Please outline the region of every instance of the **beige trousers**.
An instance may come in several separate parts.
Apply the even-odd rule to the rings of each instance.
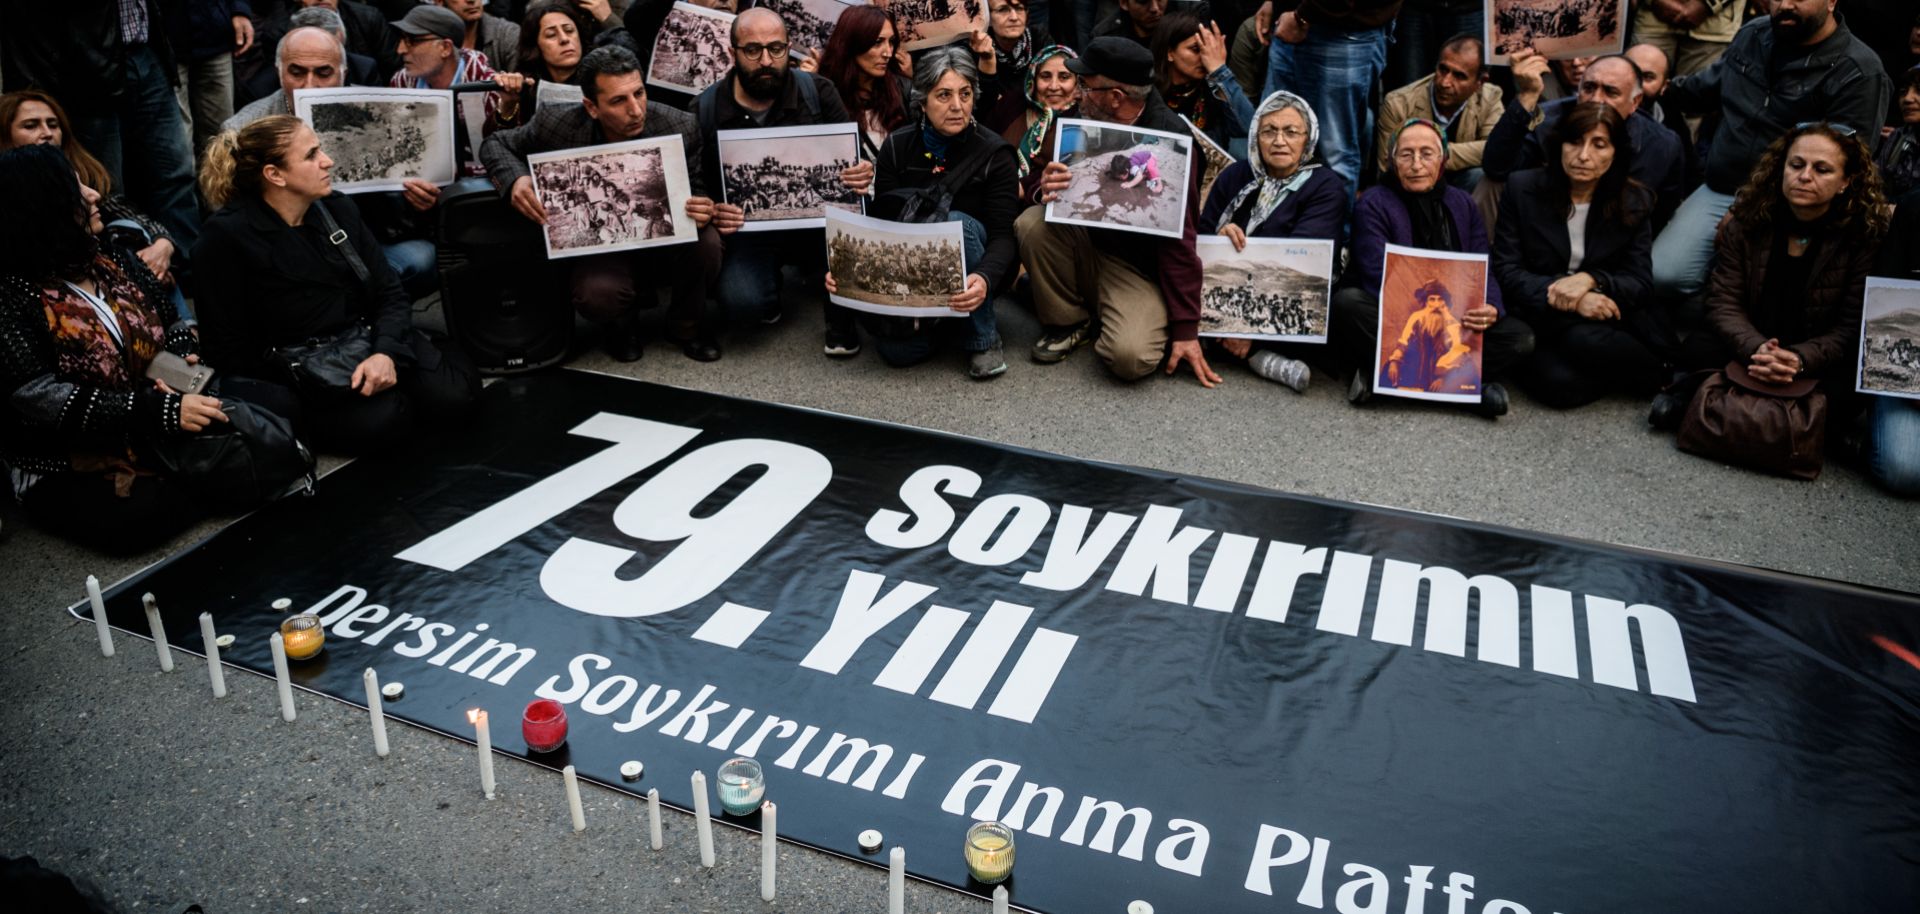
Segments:
[[[1096,248],[1094,236],[1084,227],[1045,222],[1043,206],[1031,206],[1014,223],[1022,261],[1029,275],[1038,319],[1046,327],[1066,327],[1094,318],[1101,324],[1094,351],[1114,375],[1126,380],[1138,379],[1156,370],[1162,361],[1168,341],[1166,307],[1157,283],[1128,261]]]

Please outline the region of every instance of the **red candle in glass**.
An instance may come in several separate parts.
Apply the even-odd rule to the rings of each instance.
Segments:
[[[549,699],[536,699],[528,704],[523,715],[522,728],[525,741],[530,750],[537,752],[549,752],[564,744],[567,736],[567,718],[563,707],[559,702]]]

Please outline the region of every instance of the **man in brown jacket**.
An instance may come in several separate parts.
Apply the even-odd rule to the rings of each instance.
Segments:
[[[1376,164],[1379,172],[1386,172],[1391,135],[1409,120],[1416,118],[1432,120],[1445,130],[1448,150],[1447,175],[1448,181],[1470,192],[1483,176],[1480,167],[1484,146],[1503,110],[1503,90],[1487,82],[1482,61],[1482,39],[1478,36],[1464,33],[1444,43],[1434,73],[1386,94],[1375,127]]]

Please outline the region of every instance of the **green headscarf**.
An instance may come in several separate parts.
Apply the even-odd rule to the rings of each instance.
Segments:
[[[1029,174],[1033,156],[1039,153],[1043,142],[1056,117],[1054,111],[1037,100],[1034,93],[1039,69],[1049,60],[1060,55],[1070,59],[1077,59],[1079,55],[1072,49],[1063,45],[1054,44],[1036,51],[1028,64],[1024,84],[1024,94],[1029,105],[1039,113],[1035,121],[1023,135],[1016,147],[1018,162],[1018,178],[1024,178]]]

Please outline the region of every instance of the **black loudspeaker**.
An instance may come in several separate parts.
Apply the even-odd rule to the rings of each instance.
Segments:
[[[437,246],[443,310],[449,335],[472,359],[483,374],[500,375],[530,371],[556,364],[567,357],[573,330],[573,314],[568,297],[546,258],[541,230],[488,188],[447,195],[441,202],[440,240]]]

